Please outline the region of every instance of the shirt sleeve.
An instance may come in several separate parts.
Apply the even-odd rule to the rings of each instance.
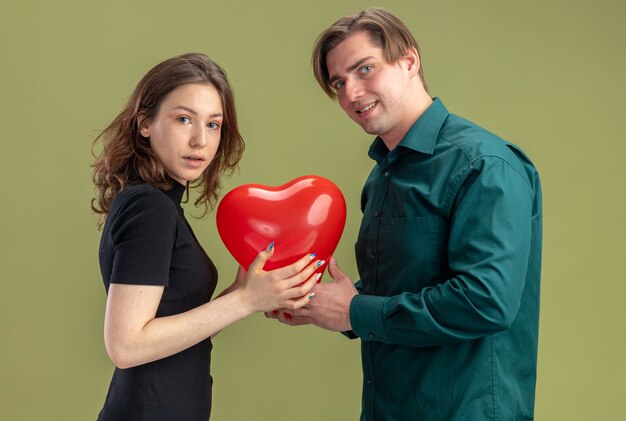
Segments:
[[[348,330],[350,331],[345,331],[340,333],[350,339],[355,339],[359,337],[351,330]],[[357,290],[358,294],[361,294],[362,290],[362,281],[358,280],[354,285]]]
[[[118,215],[112,226],[111,233],[114,257],[112,271],[110,279],[110,283],[145,285],[160,285],[167,286],[169,282],[169,274],[172,252],[176,235],[176,210],[168,198],[156,190],[142,190],[133,195],[122,205]]]
[[[434,346],[478,338],[509,328],[517,315],[526,278],[531,240],[532,202],[533,191],[525,175],[499,157],[487,157],[471,165],[459,178],[451,211],[447,254],[452,277],[416,293],[404,293],[389,297],[358,295],[351,301],[350,316],[353,332],[364,340],[373,340],[387,343],[421,347]]]

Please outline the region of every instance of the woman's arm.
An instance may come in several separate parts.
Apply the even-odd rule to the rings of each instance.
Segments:
[[[243,267],[239,266],[236,276],[236,277],[232,284],[222,291],[215,297],[216,299],[233,291],[238,288],[242,285],[246,275],[246,271]]]
[[[183,313],[171,316],[156,318],[156,312],[164,290],[163,286],[111,284],[109,288],[105,317],[104,336],[107,353],[118,368],[127,368],[157,360],[172,355],[188,348],[209,337],[235,322],[253,313],[267,311],[277,308],[298,309],[309,301],[308,293],[319,278],[312,273],[324,262],[316,261],[312,263],[313,256],[305,256],[295,263],[286,267],[267,272],[262,269],[265,263],[273,253],[273,249],[261,252],[251,265],[240,286],[203,305]]]

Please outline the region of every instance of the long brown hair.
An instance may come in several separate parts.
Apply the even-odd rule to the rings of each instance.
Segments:
[[[421,62],[421,56],[418,44],[410,31],[403,22],[390,12],[380,7],[363,11],[355,15],[343,16],[317,37],[312,56],[312,61],[314,76],[321,87],[330,98],[336,98],[336,93],[329,81],[329,75],[326,62],[326,57],[329,51],[350,36],[358,32],[363,31],[368,33],[373,44],[383,49],[387,63],[394,63],[406,55],[411,48],[415,48],[420,59],[419,77],[425,89],[428,90],[424,77]]]
[[[188,53],[165,60],[154,67],[143,77],[134,90],[122,111],[94,140],[94,147],[101,139],[103,147],[94,164],[93,180],[98,192],[97,197],[91,200],[91,210],[101,215],[101,225],[104,220],[116,195],[131,182],[131,177],[137,177],[142,181],[164,190],[170,189],[174,182],[166,173],[161,163],[152,151],[149,140],[141,135],[139,129],[142,121],[149,121],[156,116],[161,103],[168,94],[180,86],[192,83],[197,84],[211,84],[216,88],[221,97],[224,115],[222,125],[220,142],[215,156],[200,178],[187,186],[193,188],[202,186],[201,193],[195,202],[196,207],[201,204],[205,206],[205,214],[215,205],[221,186],[220,175],[230,175],[236,169],[245,147],[243,139],[239,131],[233,93],[225,72],[221,67],[204,54]]]

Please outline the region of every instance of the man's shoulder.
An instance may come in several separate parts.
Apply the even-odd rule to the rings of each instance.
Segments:
[[[507,154],[508,147],[507,142],[497,135],[470,121],[454,114],[450,114],[446,120],[439,134],[440,140],[449,147],[457,148],[470,160],[478,159],[484,156]]]
[[[459,159],[470,165],[480,161],[495,159],[503,160],[517,170],[521,171],[526,164],[533,165],[521,149],[516,145],[504,139],[492,132],[464,118],[450,113],[439,133],[438,145],[442,151],[449,150],[453,150],[457,152]]]

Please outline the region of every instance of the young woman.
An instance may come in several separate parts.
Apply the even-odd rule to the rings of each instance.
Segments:
[[[233,95],[224,70],[203,54],[185,54],[162,62],[149,71],[138,84],[124,109],[95,141],[102,141],[102,151],[94,165],[94,180],[99,196],[91,202],[93,210],[101,215],[104,224],[99,253],[101,270],[107,295],[104,332],[106,350],[116,367],[99,420],[207,420],[210,416],[212,379],[210,375],[211,336],[233,323],[251,314],[279,308],[300,308],[313,297],[308,293],[319,277],[311,275],[322,263],[311,253],[288,267],[266,272],[262,267],[274,252],[273,243],[260,253],[247,272],[240,269],[233,284],[211,301],[217,282],[217,270],[198,242],[184,216],[180,203],[188,188],[199,188],[200,194],[195,204],[204,206],[206,212],[216,201],[220,187],[220,174],[233,172],[245,147],[238,127]]]

